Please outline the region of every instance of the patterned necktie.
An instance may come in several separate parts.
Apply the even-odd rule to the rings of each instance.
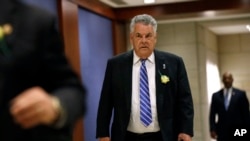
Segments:
[[[142,60],[141,61],[140,74],[140,119],[143,125],[147,127],[149,125],[152,123],[151,105],[150,102],[149,92],[148,79],[147,72],[145,64],[146,59]]]
[[[226,93],[224,98],[224,102],[225,108],[227,111],[229,104],[229,91],[230,90],[226,89]]]

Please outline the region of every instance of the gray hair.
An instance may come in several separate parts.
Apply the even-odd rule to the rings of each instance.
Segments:
[[[135,24],[137,23],[141,23],[145,25],[152,25],[154,32],[158,31],[157,30],[157,23],[155,19],[151,16],[146,14],[141,14],[143,15],[138,15],[133,18],[132,19],[130,25],[130,32],[133,32]]]

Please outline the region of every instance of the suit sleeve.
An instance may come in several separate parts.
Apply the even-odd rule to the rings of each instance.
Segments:
[[[249,102],[245,91],[242,91],[241,107],[240,110],[242,110],[241,114],[242,112],[243,121],[246,125],[250,126],[250,119],[249,106]]]
[[[215,123],[216,117],[216,108],[217,106],[215,104],[215,95],[213,94],[211,103],[210,108],[209,119],[210,131],[216,131],[216,121]]]
[[[109,137],[109,130],[110,122],[112,114],[113,105],[112,101],[112,89],[111,91],[112,85],[111,78],[112,80],[112,67],[110,59],[107,64],[106,72],[105,73],[105,77],[103,83],[99,104],[97,116],[97,123],[96,134],[96,138],[101,137]]]
[[[67,59],[64,53],[64,47],[59,33],[56,28],[55,23],[55,18],[51,16],[51,17],[46,16],[46,20],[40,20],[41,24],[39,32],[39,37],[37,46],[39,46],[41,58],[41,68],[43,69],[40,76],[44,83],[42,85],[48,92],[54,95],[59,98],[61,104],[66,114],[64,126],[66,127],[74,125],[74,122],[84,115],[85,109],[85,96],[86,92],[84,87],[80,81],[79,76],[74,72]]]
[[[191,135],[189,136],[193,136],[193,120],[194,114],[192,97],[188,79],[184,63],[182,59],[180,57],[178,67],[178,77],[177,75],[178,88],[177,107],[179,108],[177,116],[178,119],[179,117],[179,126],[180,124],[179,131],[181,133],[185,133]]]

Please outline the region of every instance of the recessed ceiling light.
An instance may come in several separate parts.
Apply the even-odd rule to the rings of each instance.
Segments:
[[[216,12],[214,11],[207,11],[203,12],[203,15],[208,17],[212,17],[216,15]]]
[[[151,3],[155,3],[155,0],[144,0],[144,3],[147,4]]]
[[[250,25],[246,25],[246,27],[250,32]]]

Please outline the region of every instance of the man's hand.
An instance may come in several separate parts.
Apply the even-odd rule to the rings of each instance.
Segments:
[[[183,133],[180,133],[178,136],[178,141],[192,141],[191,136],[187,134]]]
[[[29,89],[28,89],[21,93],[11,101],[10,106],[10,112],[12,115],[16,123],[20,124],[23,128],[31,128],[41,124],[48,125],[50,125],[54,123],[59,117],[60,112],[55,106],[54,101],[54,97],[50,95],[44,90],[40,87],[33,87]]]
[[[217,139],[217,135],[215,131],[211,131],[210,134],[211,138],[216,139]]]

